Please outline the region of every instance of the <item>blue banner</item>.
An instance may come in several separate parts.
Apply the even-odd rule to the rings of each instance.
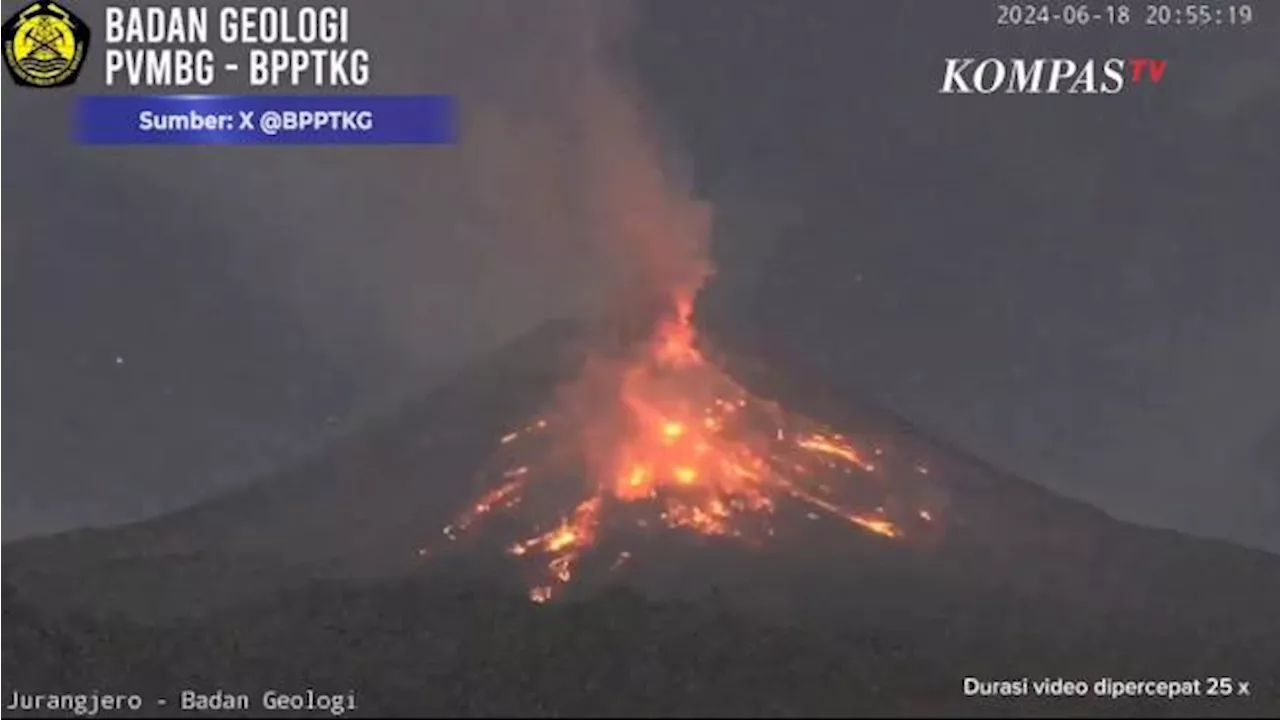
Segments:
[[[177,145],[261,145],[448,144],[456,137],[456,110],[454,97],[439,95],[410,96],[190,95],[152,96],[122,95],[79,96],[75,129],[80,143],[102,145],[172,144]]]

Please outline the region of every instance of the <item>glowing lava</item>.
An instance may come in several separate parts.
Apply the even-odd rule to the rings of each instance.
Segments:
[[[773,534],[769,521],[779,503],[788,500],[808,505],[810,517],[831,516],[885,538],[901,538],[908,523],[933,522],[930,511],[912,508],[907,519],[894,519],[872,501],[870,510],[858,510],[836,498],[852,494],[832,489],[834,480],[880,489],[885,480],[847,437],[753,395],[704,357],[695,344],[691,298],[677,296],[673,311],[663,318],[642,350],[617,365],[587,375],[567,391],[550,415],[500,438],[517,458],[500,481],[444,532],[452,540],[494,511],[511,509],[521,502],[527,489],[564,483],[587,473],[580,501],[553,526],[521,539],[509,548],[513,555],[536,560],[543,569],[530,597],[537,602],[547,601],[572,580],[577,563],[610,526],[609,516],[626,505],[651,511],[653,521],[673,529],[705,535],[745,538],[750,534]],[[581,461],[576,468],[549,447],[569,439]],[[631,556],[624,552],[614,567]]]

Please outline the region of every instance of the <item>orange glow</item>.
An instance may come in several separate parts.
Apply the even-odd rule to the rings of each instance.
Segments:
[[[581,559],[603,534],[614,528],[606,519],[627,504],[652,508],[648,518],[633,519],[628,525],[647,528],[656,522],[671,529],[704,535],[746,538],[748,532],[774,533],[767,522],[784,501],[802,504],[809,518],[831,517],[875,536],[893,539],[905,537],[908,526],[935,519],[928,509],[910,508],[903,517],[894,517],[873,503],[868,508],[839,502],[840,484],[884,488],[883,476],[844,435],[754,396],[701,354],[695,343],[691,297],[677,292],[671,312],[658,322],[649,343],[608,374],[572,385],[551,419],[542,418],[501,438],[501,446],[511,446],[518,460],[502,473],[503,483],[489,492],[445,532],[452,540],[484,514],[518,505],[531,479],[568,482],[582,472],[542,445],[527,449],[524,441],[541,434],[569,443],[585,463],[587,497],[551,527],[512,544],[510,554],[537,562],[541,571],[528,597],[535,602],[548,602],[573,580]],[[614,570],[632,555],[623,551],[611,565]]]

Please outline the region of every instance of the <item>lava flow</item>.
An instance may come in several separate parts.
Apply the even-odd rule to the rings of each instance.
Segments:
[[[769,522],[780,502],[793,501],[809,507],[808,517],[831,516],[885,538],[902,538],[908,524],[931,523],[932,513],[916,508],[907,519],[892,517],[871,498],[865,511],[848,506],[849,484],[880,490],[885,478],[876,470],[877,449],[867,456],[841,434],[753,395],[705,357],[695,344],[691,297],[677,297],[674,311],[662,319],[641,352],[617,364],[606,363],[589,371],[559,399],[554,411],[501,438],[502,458],[515,457],[498,483],[443,532],[455,540],[488,515],[522,505],[529,490],[561,488],[576,475],[587,477],[574,506],[551,528],[538,530],[510,545],[509,553],[538,563],[543,569],[529,596],[538,603],[550,599],[573,579],[578,560],[608,531],[622,521],[624,507],[642,509],[624,516],[642,526],[656,524],[697,534],[741,538],[774,534]],[[568,454],[556,449],[569,437],[576,447]],[[576,452],[577,465],[564,460]],[[615,566],[631,556],[624,551]]]

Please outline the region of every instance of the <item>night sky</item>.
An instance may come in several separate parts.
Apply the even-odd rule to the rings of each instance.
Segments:
[[[1280,193],[1280,11],[1262,2],[1252,29],[997,30],[989,2],[669,1],[638,4],[621,56],[635,68],[650,112],[695,171],[700,192],[715,204],[717,275],[703,308],[708,324],[761,340],[993,463],[1129,519],[1280,549],[1280,243],[1275,202]],[[71,95],[4,88],[5,381],[5,536],[133,519],[181,506],[270,471],[552,316],[593,312],[603,294],[600,265],[575,204],[580,180],[562,148],[576,140],[568,114],[586,36],[601,21],[603,2],[386,2],[355,16],[360,42],[376,49],[376,91],[457,93],[464,110],[464,142],[456,148],[80,148],[68,141]],[[936,94],[947,55],[1153,55],[1170,59],[1164,85],[1116,97],[943,97]]]

